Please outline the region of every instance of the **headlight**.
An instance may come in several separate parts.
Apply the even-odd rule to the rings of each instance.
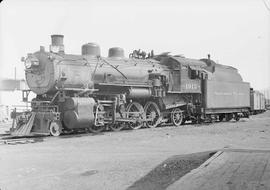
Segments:
[[[39,61],[37,60],[33,60],[31,61],[33,66],[39,66]]]
[[[34,67],[37,66],[35,67],[39,66],[39,61],[36,57],[32,55],[28,55],[28,56],[25,60],[25,68],[28,69],[30,69],[33,65]]]
[[[31,68],[32,64],[31,60],[28,58],[25,60],[25,68],[27,69]]]

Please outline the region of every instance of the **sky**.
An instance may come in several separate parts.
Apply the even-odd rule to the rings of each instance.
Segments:
[[[270,88],[270,14],[262,0],[173,0],[113,0],[49,0],[45,1],[31,0],[4,0],[0,5],[0,73],[2,78],[14,78],[14,67],[17,71],[17,78],[24,78],[24,67],[20,57],[36,52],[42,44],[48,50],[50,43],[50,34],[64,34],[65,53],[81,54],[81,45],[90,42],[95,42],[100,45],[102,56],[108,56],[108,48],[117,46],[124,48],[126,56],[135,49],[141,49],[148,52],[153,49],[156,54],[164,52],[171,52],[171,54],[182,54],[186,57],[198,59],[206,57],[209,52],[211,58],[221,64],[229,65],[237,68],[245,81],[250,83],[253,88],[260,90]],[[270,0],[265,1],[270,5]]]

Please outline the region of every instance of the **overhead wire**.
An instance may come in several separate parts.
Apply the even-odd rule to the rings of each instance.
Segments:
[[[262,0],[265,6],[270,13],[270,7],[266,1],[267,0]]]

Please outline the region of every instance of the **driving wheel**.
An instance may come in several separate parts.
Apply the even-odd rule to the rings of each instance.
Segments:
[[[138,129],[142,127],[143,125],[143,121],[142,121],[144,118],[144,111],[143,107],[140,103],[136,102],[131,102],[127,107],[127,117],[128,119],[132,119],[132,122],[129,122],[129,127],[132,129]]]
[[[150,128],[155,128],[160,123],[159,120],[161,113],[160,115],[160,110],[158,106],[155,102],[150,102],[152,101],[148,102],[147,103],[144,108],[146,115],[146,119],[149,121],[146,121],[146,126]]]
[[[171,120],[174,125],[175,126],[177,127],[181,125],[183,120],[183,115],[182,110],[178,108],[174,108],[172,112],[171,113]]]

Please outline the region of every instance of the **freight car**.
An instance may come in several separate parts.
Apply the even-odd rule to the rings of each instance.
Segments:
[[[47,134],[57,136],[64,132],[84,129],[94,132],[99,132],[107,128],[117,131],[127,126],[134,130],[145,126],[153,128],[163,123],[171,123],[175,126],[179,126],[187,121],[198,123],[205,121],[211,122],[215,120],[221,121],[234,119],[238,121],[240,117],[248,117],[250,102],[250,88],[249,83],[244,82],[235,68],[215,63],[210,57],[198,60],[186,58],[182,56],[172,56],[167,53],[156,55],[151,52],[148,56],[142,51],[135,51],[126,58],[123,49],[116,47],[109,50],[108,57],[101,57],[99,45],[93,43],[83,44],[81,55],[73,55],[64,53],[63,35],[52,35],[52,43],[48,52],[41,46],[40,50],[22,59],[25,64],[26,81],[31,91],[37,94],[36,98],[31,101],[31,110],[23,113],[14,113],[14,123],[12,130],[12,135]],[[23,99],[28,102],[27,95],[30,91],[25,91]]]
[[[253,89],[252,87],[250,90],[250,114],[256,114],[261,113],[265,111],[266,111],[266,100],[264,94],[258,91],[254,90]]]
[[[270,99],[266,98],[265,100],[265,104],[266,110],[270,110]]]

